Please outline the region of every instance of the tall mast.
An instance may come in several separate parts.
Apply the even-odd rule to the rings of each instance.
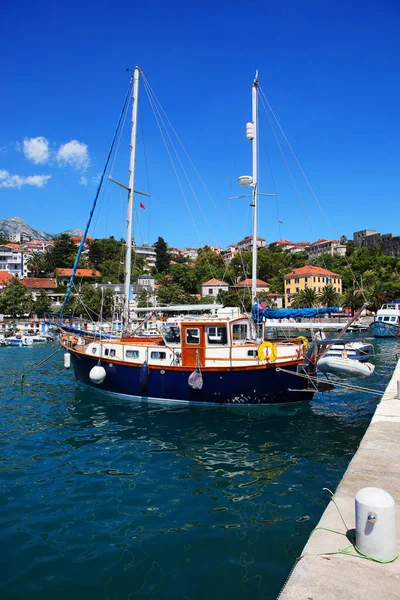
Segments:
[[[131,277],[132,241],[133,216],[134,202],[134,186],[135,168],[136,148],[137,126],[138,103],[139,83],[139,77],[140,69],[136,66],[133,76],[132,101],[131,136],[130,147],[129,180],[127,215],[126,242],[125,272],[124,298],[124,325],[127,329],[129,320],[129,305]]]
[[[253,209],[253,234],[252,257],[252,303],[256,301],[257,287],[257,235],[258,213],[258,129],[257,117],[258,107],[258,72],[257,70],[252,87],[252,122],[253,126],[252,149],[252,175],[253,197],[252,207]]]

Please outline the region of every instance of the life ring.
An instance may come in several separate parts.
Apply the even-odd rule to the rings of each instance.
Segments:
[[[298,336],[295,341],[297,341],[303,344],[303,349],[305,352],[308,348],[308,339],[303,336]]]
[[[259,360],[263,361],[265,360],[272,363],[276,361],[277,355],[277,348],[275,344],[271,342],[266,341],[262,343],[261,343],[259,347],[258,348],[258,356]],[[270,353],[267,352],[268,347],[270,349]]]

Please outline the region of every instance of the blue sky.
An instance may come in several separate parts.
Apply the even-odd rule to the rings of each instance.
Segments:
[[[171,246],[227,245],[251,233],[251,220],[247,199],[228,201],[229,196],[241,194],[235,178],[251,172],[251,145],[245,138],[245,124],[251,117],[251,83],[258,68],[261,86],[276,114],[323,208],[322,214],[287,149],[285,153],[302,198],[299,202],[265,116],[261,111],[260,191],[279,194],[261,199],[259,232],[268,242],[283,237],[296,241],[338,237],[366,227],[399,234],[399,110],[400,8],[395,0],[325,3],[318,1],[250,2],[110,2],[84,3],[73,0],[67,3],[4,0],[0,28],[1,124],[0,135],[0,217],[21,216],[33,227],[55,232],[85,225],[128,84],[126,68],[140,65],[214,200],[210,198],[191,169],[190,176],[197,200],[187,192],[188,210],[162,144],[143,87],[140,92],[140,115],[136,188],[152,194],[135,218],[135,239],[153,243],[161,234]],[[124,236],[125,193],[108,183],[90,233],[95,236]],[[127,183],[128,131],[124,131],[113,169],[114,178]]]

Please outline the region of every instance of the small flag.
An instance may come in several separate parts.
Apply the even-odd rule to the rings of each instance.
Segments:
[[[281,224],[282,224],[284,223],[280,220],[277,221]]]
[[[145,209],[146,208],[144,204],[141,202],[140,203],[140,208]]]

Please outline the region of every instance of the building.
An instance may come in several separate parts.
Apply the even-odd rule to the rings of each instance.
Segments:
[[[48,296],[54,296],[57,286],[57,282],[56,278],[25,278],[20,281],[32,294],[35,301],[38,295],[39,296],[41,291],[45,291]]]
[[[21,232],[14,233],[9,235],[9,241],[19,243],[23,242],[27,242],[31,241],[32,237],[26,232],[21,231]]]
[[[150,269],[156,266],[156,258],[157,256],[155,250],[147,244],[144,244],[140,246],[135,244],[133,248],[135,252],[137,257],[143,257],[146,267]]]
[[[237,250],[240,251],[252,250],[253,246],[253,236],[251,235],[247,236],[237,243]],[[257,250],[266,246],[265,239],[261,237],[257,237],[256,244]]]
[[[257,293],[260,293],[265,292],[265,293],[269,292],[270,284],[260,279],[256,279],[256,289]],[[246,279],[232,286],[238,290],[249,289],[251,292],[252,286],[252,279]]]
[[[195,261],[198,257],[198,248],[186,247],[188,248],[184,248],[181,250],[181,254],[185,257],[190,258],[190,259]]]
[[[273,307],[278,309],[282,309],[283,307],[283,298],[284,298],[283,294],[277,293],[272,293],[270,292],[266,294],[270,299]]]
[[[345,255],[346,251],[346,246],[342,244],[337,240],[321,239],[309,245],[307,252],[308,252],[309,258],[316,258],[322,254],[327,253],[333,256],[341,256]]]
[[[363,247],[380,249],[385,255],[394,256],[400,256],[400,236],[396,236],[392,233],[385,234],[381,234],[373,230],[364,230],[353,233],[353,239],[355,248]]]
[[[75,273],[75,279],[82,278],[89,281],[101,278],[101,274],[99,271],[90,269],[80,269],[78,268]],[[57,282],[57,285],[68,285],[72,272],[72,268],[58,268],[55,270]]]
[[[204,297],[211,296],[216,297],[220,291],[229,291],[229,284],[225,282],[213,278],[201,284],[201,296]]]
[[[24,274],[24,265],[26,261],[24,254],[19,245],[15,244],[0,245],[0,272],[5,272],[10,274],[19,278],[23,278]]]
[[[295,243],[290,241],[286,239],[282,239],[274,241],[269,244],[268,245],[268,249],[272,250],[275,249],[280,249],[283,251],[289,250],[295,246]]]
[[[285,298],[285,305],[287,308],[291,306],[291,298],[297,293],[307,288],[312,288],[317,294],[321,293],[324,287],[331,285],[339,295],[342,293],[342,276],[317,266],[306,265],[306,266],[296,269],[292,272],[284,276]]]

